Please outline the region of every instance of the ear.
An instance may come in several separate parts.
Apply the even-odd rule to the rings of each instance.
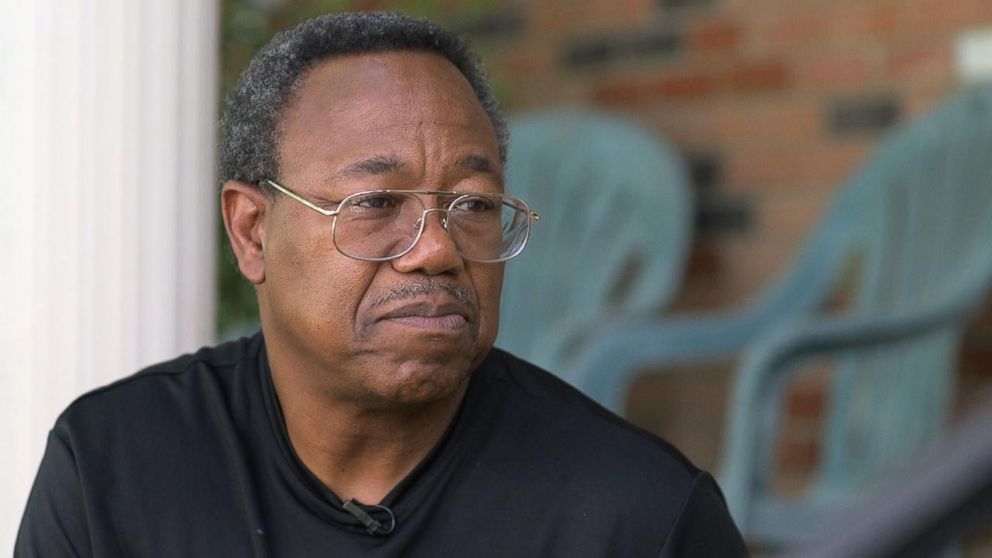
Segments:
[[[237,181],[228,181],[223,186],[221,192],[221,204],[223,220],[228,237],[238,263],[239,270],[246,279],[256,285],[263,283],[265,279],[264,259],[265,225],[266,213],[270,200],[260,188]]]

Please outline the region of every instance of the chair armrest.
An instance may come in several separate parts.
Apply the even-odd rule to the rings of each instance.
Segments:
[[[589,340],[586,346],[576,357],[565,378],[594,399],[615,412],[621,412],[630,383],[645,368],[720,359],[737,353],[768,325],[762,321],[763,317],[749,311],[740,311],[732,313],[681,317],[677,315],[651,319],[629,319],[610,323]]]
[[[905,341],[947,328],[961,325],[973,309],[963,304],[947,304],[893,317],[826,318],[814,321],[799,322],[778,327],[762,338],[747,351],[735,385],[728,417],[726,444],[720,477],[722,487],[732,514],[740,522],[746,517],[746,506],[760,474],[766,471],[769,465],[761,460],[771,454],[772,435],[759,439],[760,433],[773,433],[778,422],[781,398],[788,379],[800,371],[796,361],[815,355],[826,355]]]
[[[854,228],[850,221],[852,212],[843,207],[833,212],[809,240],[797,259],[781,277],[750,304],[730,313],[692,316],[673,316],[652,320],[636,320],[612,324],[590,341],[588,347],[571,362],[575,363],[564,377],[615,413],[622,409],[627,389],[638,371],[647,367],[718,359],[732,355],[774,326],[795,321],[800,317],[819,310],[827,299],[849,254]]]

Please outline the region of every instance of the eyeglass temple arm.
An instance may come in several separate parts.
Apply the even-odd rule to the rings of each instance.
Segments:
[[[339,214],[339,210],[328,210],[320,207],[302,197],[285,187],[270,179],[265,179],[269,185],[298,202],[326,216],[333,217]],[[536,221],[540,219],[539,213],[528,208],[528,216],[532,221]],[[444,192],[435,192],[421,192],[424,194],[436,194]]]
[[[267,183],[274,188],[298,202],[317,212],[329,217],[333,217],[339,214],[339,210],[328,210],[320,207],[300,196],[294,192],[270,179],[266,179]]]

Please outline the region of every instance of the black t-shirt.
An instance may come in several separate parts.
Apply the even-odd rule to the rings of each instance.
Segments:
[[[429,557],[739,556],[747,553],[714,481],[664,441],[631,427],[555,377],[495,348],[474,373],[460,410],[438,446],[376,506],[344,504],[303,465],[291,447],[270,376],[263,339],[258,335],[157,365],[79,398],[57,420],[27,506],[14,552],[17,557],[97,556],[102,557],[259,557],[360,556]]]

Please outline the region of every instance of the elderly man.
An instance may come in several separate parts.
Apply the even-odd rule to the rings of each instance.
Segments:
[[[221,196],[224,221],[241,273],[257,287],[262,333],[158,365],[80,398],[57,420],[24,517],[15,552],[16,556],[426,556],[735,556],[746,552],[715,483],[667,444],[624,423],[554,377],[491,346],[496,336],[503,265],[523,249],[536,214],[522,201],[504,193],[502,168],[508,133],[487,83],[462,41],[430,23],[393,14],[328,15],[281,34],[258,54],[226,102]]]

